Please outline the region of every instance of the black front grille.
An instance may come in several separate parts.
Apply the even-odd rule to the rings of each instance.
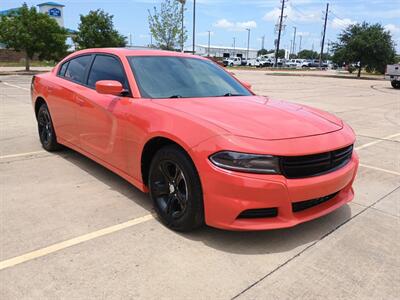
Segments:
[[[339,192],[337,192],[326,196],[314,199],[298,202],[292,203],[292,208],[293,212],[297,212],[302,211],[306,209],[310,208],[328,201],[334,198]]]
[[[350,160],[352,155],[353,149],[353,144],[344,148],[328,152],[318,154],[302,156],[285,157],[281,157],[281,168],[283,175],[287,178],[302,178],[316,176],[331,172],[346,165]]]
[[[252,209],[246,210],[240,213],[241,214],[237,217],[242,219],[245,218],[271,218],[276,217],[278,213],[278,209],[276,208],[263,208],[259,209]]]

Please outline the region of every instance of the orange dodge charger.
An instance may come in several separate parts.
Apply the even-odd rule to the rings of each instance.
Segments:
[[[214,62],[194,55],[163,51],[118,49],[111,48],[78,51],[65,58],[51,72],[34,76],[32,82],[32,101],[38,124],[39,137],[44,149],[54,151],[63,145],[81,153],[116,173],[144,192],[149,192],[160,220],[173,230],[188,231],[205,225],[232,230],[261,230],[289,227],[324,215],[351,201],[354,195],[352,185],[358,168],[358,158],[353,149],[355,135],[351,128],[335,116],[313,108],[255,95],[248,84],[240,81]]]

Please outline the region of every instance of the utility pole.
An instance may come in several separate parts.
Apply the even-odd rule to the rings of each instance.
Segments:
[[[302,37],[302,35],[300,35],[299,49],[299,53],[301,51]]]
[[[247,32],[248,30],[248,34],[247,49],[247,58],[246,58],[248,61],[249,57],[249,50],[250,36],[250,30],[251,32],[250,28],[246,28]]]
[[[129,42],[130,40],[129,45],[131,48],[132,46],[132,35],[130,32],[129,37]]]
[[[275,53],[275,58],[274,67],[277,67],[278,59],[278,55],[280,43],[282,27],[283,17],[285,5],[285,0],[280,0],[282,1],[281,12],[279,22],[278,32],[278,36]]]
[[[208,31],[208,57],[210,57],[210,45],[211,31]]]
[[[293,49],[292,53],[295,54],[296,50],[295,46],[296,36],[297,27],[295,26],[293,26],[294,30],[293,45]]]
[[[195,36],[196,32],[195,28],[196,18],[196,0],[193,0],[193,34],[192,51],[194,55],[195,53]]]
[[[261,43],[262,41],[261,45],[261,49],[264,49],[265,43],[265,35],[263,35],[261,39]]]
[[[184,52],[184,8],[186,0],[178,0],[181,4],[181,52]]]
[[[325,15],[324,28],[323,35],[322,39],[321,48],[319,59],[319,68],[321,68],[322,64],[322,59],[324,47],[326,31],[327,23],[328,13],[329,7],[329,3],[327,3],[326,8]]]
[[[236,48],[235,50],[236,44],[236,39],[237,38],[233,37],[233,55],[235,55],[235,52]]]

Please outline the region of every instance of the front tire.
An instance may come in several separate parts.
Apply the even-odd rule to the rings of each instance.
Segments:
[[[54,129],[51,117],[47,106],[44,102],[40,107],[37,114],[38,130],[40,141],[42,146],[45,150],[50,152],[58,150],[61,148],[61,145],[57,143],[57,138]]]
[[[172,229],[178,231],[191,231],[204,225],[204,214],[202,190],[200,180],[195,167],[189,156],[177,146],[173,145],[169,145],[162,148],[157,152],[152,161],[150,168],[148,185],[149,185],[150,196],[153,201],[155,210],[163,224]]]

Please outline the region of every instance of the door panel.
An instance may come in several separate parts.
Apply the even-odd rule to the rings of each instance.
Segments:
[[[82,148],[88,152],[122,170],[126,170],[126,157],[124,157],[123,136],[124,133],[119,126],[119,118],[122,113],[118,113],[125,102],[127,98],[111,95],[100,94],[95,89],[96,82],[100,80],[114,80],[120,82],[123,86],[125,90],[129,91],[125,73],[119,59],[111,55],[97,54],[93,61],[88,77],[86,92],[76,96],[79,104],[79,109],[77,117],[79,126],[79,140]]]
[[[87,68],[92,59],[92,55],[83,55],[71,59],[62,65],[53,85],[49,85],[48,89],[50,109],[57,136],[79,147],[79,133],[77,123],[77,111],[79,107],[77,102],[76,95],[82,93],[85,87],[81,85],[85,82],[87,72]]]
[[[48,97],[49,107],[57,136],[75,145],[78,145],[78,132],[76,124],[76,113],[78,108],[78,104],[75,100],[75,94],[74,89],[77,85],[60,78],[55,78],[55,84],[49,85],[49,95]]]
[[[79,106],[77,117],[79,129],[79,137],[80,147],[84,150],[114,166],[124,171],[126,168],[126,160],[124,156],[125,150],[123,146],[124,142],[124,132],[119,124],[121,103],[123,98],[111,95],[102,95],[89,88],[85,95],[77,95],[77,99]]]

